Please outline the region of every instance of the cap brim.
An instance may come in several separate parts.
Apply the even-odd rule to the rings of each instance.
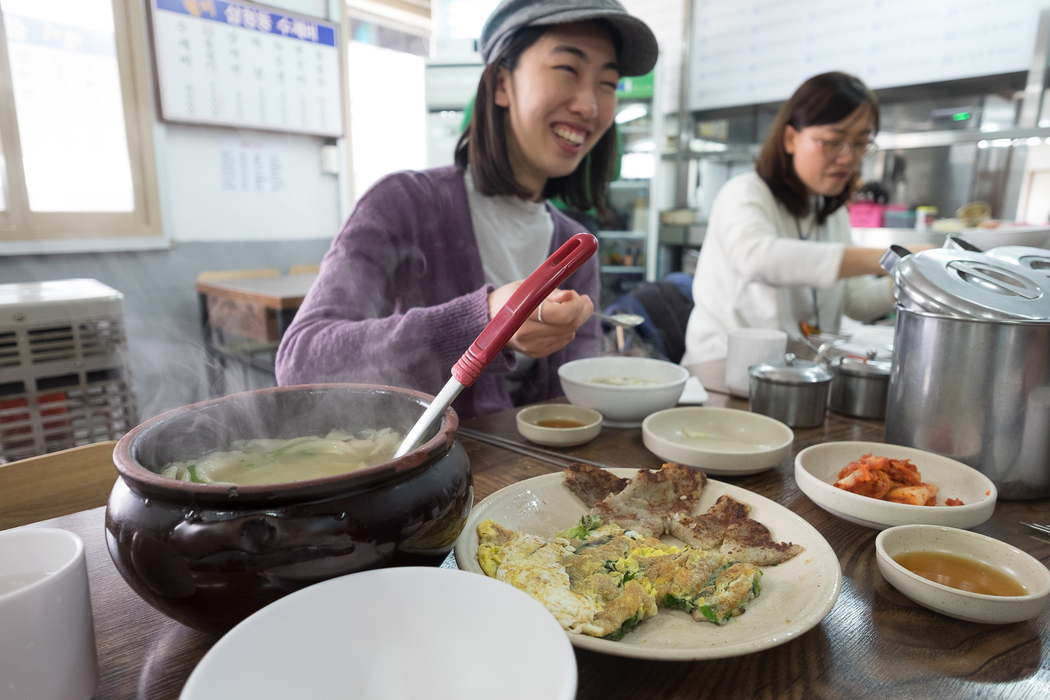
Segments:
[[[625,13],[580,9],[555,13],[533,21],[527,26],[546,26],[601,19],[606,20],[617,29],[621,37],[620,54],[618,58],[619,69],[622,76],[638,76],[647,74],[654,68],[659,54],[659,47],[655,36],[649,27],[641,20]],[[491,54],[496,57],[510,39],[509,35],[500,39],[497,46],[493,47]]]

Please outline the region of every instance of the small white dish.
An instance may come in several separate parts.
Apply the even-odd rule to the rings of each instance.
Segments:
[[[518,432],[529,441],[543,445],[561,447],[581,445],[595,438],[601,431],[603,416],[598,411],[586,407],[569,404],[543,404],[523,408],[515,415]],[[574,423],[577,425],[562,427],[540,424],[547,422],[553,423],[566,422]]]
[[[878,568],[886,580],[906,597],[927,608],[956,619],[979,623],[1006,624],[1035,618],[1042,613],[1050,599],[1050,571],[1040,562],[1025,552],[999,540],[969,531],[935,525],[907,525],[885,529],[876,537],[876,555]],[[1005,573],[1023,586],[1030,593],[1022,596],[1003,596],[980,594],[953,588],[927,579],[905,568],[893,559],[907,552],[941,552],[974,559]]]
[[[689,374],[684,367],[668,361],[649,358],[625,356],[603,356],[570,361],[560,366],[558,372],[563,391],[571,403],[595,409],[603,415],[605,426],[635,429],[640,426],[645,417],[657,411],[672,407],[678,402]],[[616,380],[645,382],[636,384],[612,384],[607,382]]]
[[[798,487],[815,503],[828,512],[853,523],[876,529],[911,524],[929,524],[960,528],[974,527],[988,520],[993,513],[997,497],[997,488],[985,475],[958,461],[925,450],[886,443],[842,441],[818,444],[802,450],[795,458],[795,477]],[[920,473],[923,481],[938,486],[937,506],[920,506],[889,502],[848,492],[834,486],[842,469],[865,454],[911,460]],[[957,506],[943,505],[947,498],[961,499],[965,505]]]
[[[642,430],[644,445],[662,459],[700,468],[710,475],[745,475],[758,473],[777,466],[788,456],[794,439],[793,430],[781,422],[763,415],[737,409],[706,407],[683,407],[669,409],[652,414],[643,421]]]
[[[191,674],[179,700],[227,700],[231,698],[307,698],[321,700],[350,697],[389,700],[440,696],[465,700],[499,698],[522,700],[541,698],[571,700],[577,693],[577,667],[572,647],[557,621],[538,601],[509,585],[476,573],[428,567],[404,567],[373,570],[344,576],[307,587],[272,603],[237,625],[211,648]],[[518,673],[508,682],[507,659],[529,659],[529,673]]]

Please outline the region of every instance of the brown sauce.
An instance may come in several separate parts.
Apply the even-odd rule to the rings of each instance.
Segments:
[[[537,426],[548,428],[558,428],[562,429],[571,428],[579,428],[584,426],[585,424],[578,421],[566,419],[548,419],[537,421]]]
[[[893,557],[896,562],[913,572],[927,579],[940,584],[961,590],[980,594],[1002,596],[1021,596],[1029,594],[1027,589],[1007,574],[993,567],[969,558],[940,552],[923,552],[909,552]]]

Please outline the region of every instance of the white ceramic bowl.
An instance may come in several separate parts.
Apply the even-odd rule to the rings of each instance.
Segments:
[[[701,468],[710,475],[744,475],[757,473],[775,467],[788,456],[794,439],[793,431],[780,421],[758,414],[736,409],[707,407],[681,407],[660,411],[647,417],[642,424],[643,442],[650,451],[663,459]]]
[[[1031,619],[1041,614],[1050,599],[1050,573],[1044,565],[1027,553],[999,540],[980,534],[954,528],[930,525],[907,525],[886,529],[876,537],[877,565],[884,578],[906,597],[923,606],[953,618],[974,622],[1004,624]],[[980,594],[957,589],[934,582],[916,574],[894,561],[894,557],[910,552],[943,552],[973,559],[1004,572],[1027,589],[1030,594],[1021,596],[1001,596]]]
[[[680,397],[689,374],[682,366],[666,361],[649,358],[617,356],[605,356],[575,360],[561,365],[558,372],[563,391],[571,403],[595,409],[603,415],[605,425],[613,427],[639,427],[646,416],[675,405]],[[624,378],[644,380],[653,383],[634,385],[613,385],[594,381],[609,378]]]
[[[986,251],[992,248],[1003,246],[1018,246],[1045,247],[1050,237],[1050,228],[1043,226],[1033,226],[1015,225],[1007,223],[995,228],[968,228],[959,233],[962,237],[971,243]]]
[[[577,672],[573,649],[559,623],[537,600],[508,584],[475,573],[428,567],[402,567],[367,571],[332,579],[294,592],[253,614],[226,634],[207,653],[190,676],[180,696],[180,700],[227,700],[231,698],[367,698],[374,700],[433,697],[482,700],[488,698],[570,700],[576,696]],[[529,659],[528,671],[508,675],[508,659]]]
[[[603,416],[597,411],[586,407],[569,404],[543,404],[524,408],[515,415],[518,432],[529,441],[542,445],[567,447],[584,444],[600,434]],[[581,425],[572,427],[550,427],[539,425],[540,421],[562,420],[575,422]]]
[[[968,529],[984,522],[992,515],[997,497],[996,487],[988,478],[976,470],[958,461],[919,449],[885,443],[844,441],[818,444],[802,450],[795,458],[795,480],[800,489],[819,506],[832,514],[859,525],[879,529],[908,524],[929,524]],[[923,480],[938,487],[937,506],[921,506],[893,503],[851,493],[833,486],[840,471],[850,463],[869,453],[896,459],[908,459],[918,468]],[[963,500],[963,506],[944,506],[947,497]]]

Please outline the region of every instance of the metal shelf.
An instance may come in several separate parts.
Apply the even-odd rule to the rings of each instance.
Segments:
[[[598,230],[598,239],[615,239],[638,240],[643,240],[647,238],[648,234],[644,231],[629,231],[607,230]]]

